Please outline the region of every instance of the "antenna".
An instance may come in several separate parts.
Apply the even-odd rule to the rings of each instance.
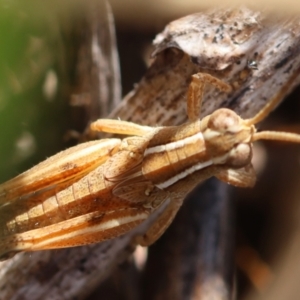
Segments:
[[[288,93],[293,82],[299,75],[298,69],[283,86],[279,92],[252,118],[246,119],[245,122],[248,126],[254,125],[260,122],[267,117],[270,113],[281,101],[287,93]],[[296,143],[300,143],[300,134],[286,132],[268,131],[263,131],[261,132],[257,132],[253,134],[252,138],[252,142],[259,140],[269,140],[289,142]]]

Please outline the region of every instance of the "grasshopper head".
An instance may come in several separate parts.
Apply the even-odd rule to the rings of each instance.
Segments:
[[[211,153],[211,157],[215,164],[225,164],[235,168],[239,168],[247,165],[251,162],[252,156],[252,137],[256,130],[254,125],[249,125],[233,111],[225,108],[222,108],[217,110],[210,115],[203,119],[202,130],[208,153]]]

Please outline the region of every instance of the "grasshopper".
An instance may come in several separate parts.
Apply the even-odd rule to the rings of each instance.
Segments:
[[[133,229],[144,221],[156,210],[167,202],[166,207],[161,215],[151,224],[146,233],[136,236],[134,243],[147,246],[156,241],[163,233],[172,221],[186,196],[196,185],[213,176],[232,185],[240,187],[252,187],[255,183],[256,175],[251,163],[253,142],[264,139],[300,143],[300,135],[291,133],[267,131],[257,132],[255,125],[266,117],[281,99],[282,95],[278,94],[253,118],[244,120],[233,111],[222,107],[200,120],[198,116],[201,109],[203,92],[206,82],[229,94],[233,89],[230,85],[208,74],[199,73],[192,76],[187,95],[187,108],[188,122],[180,126],[160,127],[149,127],[119,120],[101,119],[91,124],[91,129],[99,131],[130,136],[121,140],[116,138],[97,140],[78,145],[53,156],[24,173],[0,185],[0,258],[4,260],[21,251],[34,251],[78,246],[99,242],[119,236]],[[288,84],[282,88],[283,95],[288,89]]]

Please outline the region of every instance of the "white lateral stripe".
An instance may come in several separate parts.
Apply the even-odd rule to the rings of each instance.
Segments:
[[[140,220],[142,221],[150,216],[146,213],[140,213],[135,215],[121,217],[123,218],[109,220],[105,222],[102,222],[93,226],[88,226],[85,228],[78,230],[73,230],[67,233],[59,234],[51,238],[47,238],[39,243],[34,243],[32,246],[33,249],[44,247],[52,243],[70,239],[81,235],[85,235],[108,230],[121,225],[127,224],[131,222]],[[68,229],[68,226],[65,228],[62,227],[62,232],[64,229]],[[25,237],[24,239],[30,239],[30,234],[29,237]],[[72,229],[72,221],[71,224]],[[74,224],[75,226],[78,224]],[[19,235],[22,236],[22,234]]]
[[[164,182],[157,184],[156,186],[161,189],[164,189],[170,186],[180,180],[195,172],[213,164],[213,161],[211,160],[201,163],[199,163],[193,166],[178,174]]]
[[[152,147],[146,149],[144,153],[144,157],[145,157],[150,154],[158,153],[162,152],[169,151],[181,148],[183,148],[185,145],[194,143],[198,140],[204,140],[203,135],[201,132],[199,132],[195,134],[184,139],[174,142],[169,143],[164,145],[160,145]]]
[[[220,136],[221,134],[220,132],[209,129],[206,129],[204,133],[203,134],[203,135],[205,139],[205,140],[209,140]]]
[[[229,154],[230,153],[225,153],[224,155],[217,157],[214,158],[213,161],[214,164],[224,164],[228,158]]]

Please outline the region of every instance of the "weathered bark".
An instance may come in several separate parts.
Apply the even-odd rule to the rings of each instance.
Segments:
[[[207,115],[220,106],[232,108],[244,117],[254,116],[274,95],[286,96],[299,82],[300,55],[300,31],[299,20],[295,18],[271,19],[260,13],[243,8],[235,10],[221,10],[193,15],[171,23],[155,40],[156,49],[154,61],[138,85],[108,117],[132,121],[146,125],[175,125],[186,121],[185,94],[192,74],[199,72],[207,72],[231,84],[235,90],[228,95],[209,87],[205,93],[201,116]],[[22,253],[1,264],[0,275],[0,299],[6,299],[83,299],[95,289],[112,271],[118,262],[131,251],[130,242],[135,230],[120,238],[93,246],[62,250],[33,253]],[[185,231],[192,232],[192,228],[188,228],[175,239],[185,246],[189,245],[190,238]],[[169,273],[178,271],[176,262],[185,258],[177,255],[170,258],[175,263],[170,265]],[[196,291],[199,286],[190,285],[183,295],[197,295]],[[181,285],[187,287],[187,277],[176,278]],[[189,269],[197,279],[199,269],[198,265],[194,265],[195,269]],[[226,218],[227,214],[219,211],[220,219]],[[144,231],[148,224],[144,224],[138,231]],[[175,221],[175,226],[181,226],[181,222]],[[192,263],[187,263],[187,268],[193,267]],[[153,277],[153,282],[160,278]],[[230,290],[223,300],[230,295]],[[165,286],[166,291],[171,286]],[[215,247],[221,244],[216,242]],[[163,251],[158,254],[165,255]],[[184,214],[189,215],[185,210]]]

